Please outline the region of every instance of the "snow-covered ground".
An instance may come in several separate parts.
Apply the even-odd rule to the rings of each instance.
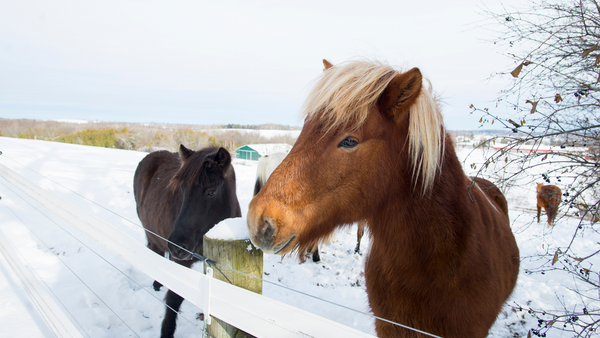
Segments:
[[[158,337],[164,310],[163,299],[166,291],[154,292],[150,278],[80,233],[64,221],[26,196],[4,180],[0,178],[0,230],[16,248],[22,260],[34,269],[38,277],[64,307],[85,337]],[[147,153],[0,137],[0,163],[54,194],[120,228],[138,241],[145,243],[145,236],[136,214],[132,188],[132,180],[136,165]],[[353,254],[356,243],[356,226],[338,231],[336,241],[321,248],[322,263],[299,263],[294,258],[268,255],[264,258],[264,279],[272,283],[264,283],[264,295],[318,314],[374,335],[373,322],[370,317],[314,298],[319,298],[363,312],[369,312],[364,284],[363,263],[369,248],[369,233],[362,239],[362,254]],[[525,209],[535,209],[535,187],[531,185],[518,185],[507,190],[513,230],[517,239],[522,257],[535,257],[537,253],[554,252],[558,246],[567,246],[578,220],[562,216],[553,229],[534,222],[534,214]],[[0,256],[0,337],[44,337],[53,335],[34,308],[4,259]],[[573,286],[574,281],[562,275],[527,274],[523,271],[537,268],[542,262],[532,258],[523,258],[517,287],[509,302],[549,309],[575,306],[575,295],[561,285]],[[490,332],[490,337],[512,337],[515,332],[526,336],[525,326],[530,327],[538,321],[524,312],[516,313],[507,306]],[[251,198],[257,162],[234,160],[240,202],[247,205]],[[184,301],[178,321],[176,337],[201,337],[202,322],[196,318],[199,309]],[[595,246],[600,240],[598,233],[586,233],[575,238],[576,253],[582,257],[597,250]],[[483,153],[476,152],[464,164],[471,173],[470,163],[482,163]],[[459,158],[465,158],[470,150],[459,150]],[[551,333],[547,337],[560,337],[559,333]],[[281,285],[299,292],[276,286]]]

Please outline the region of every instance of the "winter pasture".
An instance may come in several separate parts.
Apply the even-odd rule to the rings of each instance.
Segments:
[[[34,270],[37,277],[58,301],[84,336],[95,337],[158,337],[164,309],[163,300],[166,290],[155,292],[152,287],[153,280],[88,238],[0,177],[0,230],[16,249],[22,261]],[[54,194],[120,228],[130,236],[142,243],[146,242],[135,208],[132,180],[136,165],[147,153],[48,142],[0,137],[0,163]],[[491,331],[489,337],[525,337],[528,329],[537,326],[537,320],[525,311],[512,311],[512,305],[530,306],[549,310],[575,307],[577,303],[576,288],[583,294],[589,293],[583,284],[559,271],[550,273],[528,273],[549,262],[538,258],[539,254],[556,251],[556,247],[566,247],[571,240],[581,258],[595,251],[600,234],[590,231],[572,236],[579,220],[565,215],[567,208],[562,208],[554,228],[547,228],[544,213],[540,225],[535,221],[535,184],[516,184],[506,190],[510,209],[511,225],[519,246],[522,259],[517,287]],[[265,255],[264,262],[264,295],[320,315],[374,335],[373,319],[364,313],[369,312],[362,267],[370,247],[368,232],[363,239],[361,254],[355,254],[356,225],[336,232],[336,241],[322,247],[321,263],[316,264],[309,260],[301,264],[293,258]],[[53,334],[36,311],[5,259],[0,254],[0,337],[49,337]],[[238,195],[244,216],[252,194],[257,162],[234,160]],[[201,337],[202,322],[197,317],[198,309],[184,301],[176,333],[177,337]],[[462,161],[469,155],[463,166],[468,173],[474,172],[470,163],[483,163],[483,153],[466,148],[458,151]],[[570,336],[553,330],[547,337]],[[587,265],[600,263],[584,261]],[[589,294],[597,300],[598,294]]]

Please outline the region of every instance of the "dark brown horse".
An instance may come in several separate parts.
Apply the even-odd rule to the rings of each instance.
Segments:
[[[193,151],[181,145],[178,154],[165,151],[152,152],[139,163],[134,176],[134,191],[138,215],[145,229],[148,242],[148,248],[162,256],[169,251],[171,260],[188,268],[198,260],[192,257],[192,253],[203,253],[203,237],[214,225],[227,218],[240,217],[241,213],[236,193],[235,175],[229,152],[223,148],[211,147],[197,151]],[[161,330],[161,337],[172,337],[176,327],[177,312],[184,299],[169,289],[166,296],[167,307]],[[162,285],[156,280],[153,287],[158,291]]]
[[[326,69],[304,104],[305,122],[300,135],[290,153],[250,203],[247,221],[252,241],[266,253],[285,254],[294,250],[298,255],[305,252],[306,247],[330,234],[335,228],[366,219],[373,243],[365,265],[366,286],[370,307],[376,316],[447,338],[456,337],[485,337],[515,285],[519,268],[519,251],[510,228],[506,199],[492,183],[479,179],[474,181],[466,176],[456,155],[450,136],[446,133],[439,108],[430,91],[422,86],[422,75],[417,67],[403,73],[385,64],[363,61],[354,61],[336,67],[326,63]],[[376,330],[379,337],[426,337],[422,334],[377,319]]]
[[[554,221],[557,214],[559,205],[562,199],[562,194],[561,190],[557,186],[551,185],[544,185],[543,183],[539,183],[536,187],[537,197],[537,221],[539,224],[540,220],[541,209],[543,208],[547,214],[548,219],[547,220],[548,226],[554,225]]]

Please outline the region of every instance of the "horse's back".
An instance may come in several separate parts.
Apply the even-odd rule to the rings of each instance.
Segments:
[[[154,176],[158,173],[167,173],[176,171],[180,164],[179,156],[175,153],[172,153],[164,150],[150,153],[139,162],[134,175],[134,196],[137,204],[142,203]],[[158,184],[165,187],[170,183],[166,180],[164,180]]]
[[[482,201],[479,205],[481,212],[481,222],[484,226],[477,229],[483,238],[487,238],[485,246],[482,250],[488,253],[490,258],[495,262],[490,266],[495,266],[495,271],[499,289],[503,295],[504,299],[510,295],[515,286],[518,274],[520,262],[519,255],[519,250],[510,226],[510,221],[507,200],[498,187],[491,182],[478,177],[472,178],[475,183],[489,199],[491,203],[496,205],[489,207],[489,203]],[[500,213],[503,214],[500,216],[494,216]]]
[[[181,164],[178,154],[165,151],[158,151],[148,154],[139,164],[134,175],[134,195],[136,203],[136,209],[139,218],[145,228],[162,237],[166,238],[172,230],[177,211],[181,205],[181,198],[170,189],[169,185],[172,177],[177,171]],[[149,244],[154,243],[160,247],[163,252],[167,250],[166,243],[146,233]]]
[[[498,187],[491,182],[482,178],[478,177],[472,178],[482,191],[488,195],[497,205],[506,216],[508,218],[509,216],[507,200]]]
[[[545,185],[541,187],[541,188],[538,192],[539,195],[546,196],[549,198],[552,197],[559,195],[558,196],[562,195],[561,189],[556,186],[552,185]]]

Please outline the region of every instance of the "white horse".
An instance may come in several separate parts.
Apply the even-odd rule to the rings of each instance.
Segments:
[[[254,196],[258,193],[272,173],[283,160],[287,155],[287,153],[278,152],[272,154],[261,157],[258,162],[258,166],[257,170],[256,181],[254,191]]]
[[[261,157],[258,162],[255,187],[253,197],[257,194],[264,185],[269,177],[284,159],[287,155],[287,153],[278,152]],[[358,222],[357,244],[355,249],[355,253],[360,253],[360,244],[366,224],[365,219]],[[320,262],[320,256],[317,244],[310,248],[308,253],[312,255],[312,260],[316,263]]]

